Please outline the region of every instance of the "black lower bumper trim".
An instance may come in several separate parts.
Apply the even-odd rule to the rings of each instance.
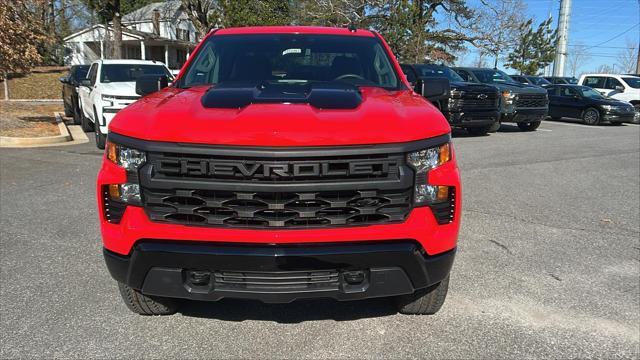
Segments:
[[[451,270],[456,250],[433,256],[426,256],[418,244],[409,240],[384,242],[368,243],[289,245],[223,244],[181,243],[166,241],[144,241],[136,245],[130,256],[122,256],[105,249],[104,255],[107,266],[113,278],[149,295],[200,300],[216,301],[225,297],[255,299],[266,302],[285,303],[304,298],[332,298],[338,300],[351,300],[407,294],[442,281]]]

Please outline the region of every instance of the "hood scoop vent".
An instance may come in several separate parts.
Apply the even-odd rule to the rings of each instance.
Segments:
[[[225,82],[212,87],[202,96],[201,103],[206,108],[242,108],[252,104],[269,104],[286,103],[307,104],[320,109],[353,109],[359,106],[362,101],[362,97],[358,88],[351,84],[332,82],[297,83],[264,82],[259,84],[244,82]]]

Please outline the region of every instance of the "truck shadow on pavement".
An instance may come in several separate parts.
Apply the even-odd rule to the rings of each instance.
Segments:
[[[287,304],[268,304],[257,301],[229,299],[224,299],[217,302],[184,301],[180,313],[185,316],[239,322],[247,320],[258,320],[282,323],[301,323],[307,321],[327,320],[344,321],[395,315],[397,311],[391,299],[372,299],[342,302],[327,299],[309,300],[302,300]]]

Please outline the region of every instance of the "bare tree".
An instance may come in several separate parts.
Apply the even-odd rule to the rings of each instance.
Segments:
[[[203,36],[208,32],[212,25],[215,25],[215,20],[212,21],[211,16],[215,9],[215,0],[182,0],[183,8],[200,35]]]
[[[615,69],[613,66],[606,64],[602,64],[598,66],[594,72],[594,73],[605,74],[610,74],[615,73]]]
[[[475,58],[471,64],[472,67],[483,68],[488,67],[488,64],[486,60],[487,54],[482,50],[481,49],[478,53],[477,57]]]
[[[480,0],[481,4],[478,8],[474,9],[476,15],[471,30],[480,39],[476,41],[477,47],[481,49],[485,54],[493,57],[495,68],[498,63],[510,50],[516,46],[517,41],[521,34],[521,25],[527,22],[525,15],[526,11],[526,6],[522,0]]]
[[[571,76],[575,77],[577,71],[581,66],[583,64],[591,58],[591,56],[588,47],[581,43],[579,43],[574,46],[570,47],[567,62],[568,68]]]
[[[620,69],[619,72],[624,73],[635,73],[637,64],[638,46],[633,40],[627,38],[626,43],[626,47],[619,52],[617,56],[617,65]]]

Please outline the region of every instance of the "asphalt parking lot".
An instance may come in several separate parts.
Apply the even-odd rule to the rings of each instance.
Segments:
[[[218,303],[188,303],[179,314],[167,317],[144,317],[131,313],[120,300],[116,285],[104,267],[94,197],[94,182],[102,153],[90,144],[32,149],[0,149],[0,269],[0,358],[34,357],[111,358],[123,357],[184,358],[395,358],[418,357],[461,358],[548,357],[640,357],[640,127],[635,125],[590,127],[566,122],[545,122],[536,133],[523,133],[504,125],[500,132],[483,137],[455,136],[454,142],[463,176],[464,210],[458,253],[452,275],[449,296],[441,312],[434,316],[405,316],[396,313],[393,304],[385,299],[359,302],[307,301],[284,305],[269,305],[256,302],[226,300]]]

